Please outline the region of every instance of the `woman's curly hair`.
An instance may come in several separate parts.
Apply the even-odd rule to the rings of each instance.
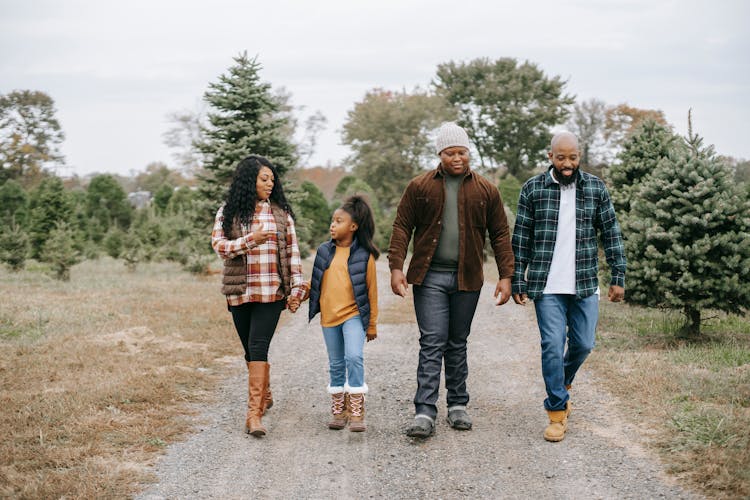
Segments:
[[[269,160],[259,155],[249,155],[238,163],[230,186],[227,194],[223,212],[223,232],[228,237],[236,237],[240,235],[230,236],[233,222],[237,221],[241,224],[250,225],[254,214],[257,200],[257,191],[256,187],[257,177],[262,167],[267,167],[273,172],[274,183],[270,199],[282,208],[294,218],[294,213],[284,194],[278,172]]]

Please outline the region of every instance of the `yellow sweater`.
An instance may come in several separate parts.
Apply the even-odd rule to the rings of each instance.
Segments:
[[[335,254],[328,269],[324,272],[321,284],[320,304],[321,310],[321,326],[326,327],[337,326],[359,314],[348,269],[348,260],[350,253],[350,247],[340,247],[336,246]],[[376,269],[374,256],[370,255],[367,267],[366,280],[370,310],[370,318],[369,325],[366,331],[370,334],[376,333],[378,310]]]

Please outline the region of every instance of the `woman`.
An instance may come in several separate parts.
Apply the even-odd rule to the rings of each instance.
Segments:
[[[255,437],[267,434],[260,418],[273,403],[269,384],[270,366],[268,362],[268,350],[282,310],[287,306],[294,314],[305,297],[306,286],[304,282],[292,210],[284,195],[275,167],[265,157],[250,155],[238,164],[224,204],[218,209],[212,233],[212,247],[224,261],[222,288],[238,334],[243,346],[249,375],[246,431]]]

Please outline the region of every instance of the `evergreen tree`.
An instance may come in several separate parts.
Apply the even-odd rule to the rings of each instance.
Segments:
[[[326,199],[322,192],[316,185],[308,181],[304,181],[300,187],[300,191],[306,195],[305,198],[295,205],[296,214],[304,217],[310,221],[309,230],[310,235],[307,241],[310,247],[315,248],[323,241],[327,240],[331,219],[331,213]]]
[[[29,239],[27,234],[16,223],[9,226],[4,226],[4,230],[0,234],[0,260],[8,265],[12,271],[18,271],[23,269],[29,250]]]
[[[624,221],[628,267],[628,301],[652,307],[682,309],[687,319],[681,335],[694,337],[700,334],[701,311],[708,308],[734,313],[746,311],[750,305],[750,206],[746,193],[734,184],[731,175],[714,153],[712,147],[703,147],[701,138],[693,134],[691,125],[685,147],[674,147],[669,155],[658,162],[656,169],[646,178],[631,200],[631,210]]]
[[[21,184],[14,180],[10,179],[5,182],[0,188],[0,226],[7,227],[15,223],[21,225],[25,225],[28,212],[28,196]]]
[[[49,237],[44,244],[44,253],[46,256],[46,261],[50,263],[55,273],[56,278],[63,281],[68,281],[70,278],[70,271],[71,267],[81,261],[80,253],[74,248],[74,232],[68,223],[63,221],[56,224]]]
[[[617,161],[610,169],[608,177],[611,187],[610,191],[612,201],[618,216],[623,217],[630,209],[632,199],[646,177],[654,171],[660,160],[667,157],[672,149],[683,147],[683,142],[666,126],[654,120],[648,119],[625,141],[622,151],[618,154]]]
[[[238,162],[249,154],[257,154],[267,157],[276,167],[281,175],[296,164],[296,149],[289,139],[290,117],[284,106],[283,97],[272,93],[270,84],[261,82],[260,76],[261,64],[254,58],[250,60],[245,52],[234,58],[235,65],[229,68],[228,73],[220,76],[218,82],[210,84],[204,98],[211,108],[207,115],[209,126],[203,130],[203,141],[196,145],[204,157],[203,165],[206,173],[202,178],[201,191],[216,207],[220,203]]]
[[[86,193],[86,212],[89,218],[97,219],[99,223],[96,233],[90,233],[94,241],[99,242],[113,224],[125,230],[129,227],[133,216],[133,209],[127,198],[125,191],[113,176],[108,175],[98,175],[91,180]]]
[[[31,257],[40,260],[47,261],[49,256],[43,253],[45,243],[59,222],[69,222],[72,212],[72,203],[65,191],[61,179],[57,177],[46,177],[32,193],[30,199],[30,221],[28,226],[31,248]]]

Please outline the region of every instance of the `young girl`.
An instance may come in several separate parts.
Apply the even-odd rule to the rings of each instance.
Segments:
[[[328,391],[332,396],[332,419],[327,426],[331,429],[344,429],[348,420],[350,431],[361,432],[366,430],[364,396],[368,389],[364,379],[363,348],[366,339],[370,341],[376,339],[377,307],[377,286],[375,260],[380,254],[373,242],[374,222],[371,208],[361,196],[351,196],[334,212],[330,228],[331,240],[319,246],[315,258],[310,291],[309,320],[321,312],[321,324],[328,354],[330,379]]]

